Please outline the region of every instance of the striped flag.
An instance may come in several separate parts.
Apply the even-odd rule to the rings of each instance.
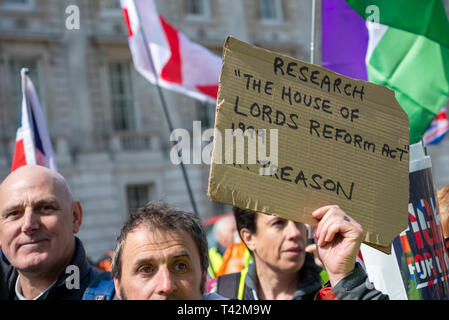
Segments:
[[[441,0],[397,0],[393,1],[381,0],[324,0],[323,5],[322,47],[323,53],[323,66],[340,73],[383,85],[395,91],[396,99],[409,117],[410,129],[410,144],[418,143],[431,123],[448,100],[449,92],[449,23]]]
[[[162,16],[157,13],[153,0],[120,0],[128,32],[129,45],[136,70],[152,83],[158,84],[162,87],[179,92],[198,99],[215,103],[218,90],[218,84],[222,63],[222,59],[205,48],[189,40],[186,36],[164,20]]]
[[[447,111],[446,107],[443,107],[424,134],[423,139],[424,145],[431,145],[438,144],[445,136],[449,130],[449,123]]]
[[[443,123],[447,116],[443,107],[447,102],[449,93],[449,24],[441,0],[323,0],[322,13],[322,66],[344,75],[384,85],[395,91],[396,99],[409,117],[410,127],[410,162],[414,167],[410,166],[410,197],[409,210],[415,208],[415,202],[433,197],[431,165],[419,142],[428,128],[430,133],[432,120]],[[370,280],[376,284],[376,288],[388,293],[391,299],[422,299],[429,296],[441,296],[447,299],[447,285],[441,285],[444,290],[434,283],[441,283],[446,277],[438,274],[446,273],[447,267],[434,258],[444,246],[441,240],[433,240],[441,234],[436,232],[426,239],[435,243],[427,247],[416,244],[419,250],[411,248],[402,236],[410,233],[410,239],[416,238],[415,228],[418,234],[428,233],[431,225],[433,230],[435,219],[433,206],[426,205],[426,215],[419,218],[419,225],[425,230],[421,230],[416,221],[409,215],[409,228],[393,241],[392,254],[387,255],[363,244],[361,250]],[[426,260],[433,266],[442,266],[442,268],[420,269],[419,259],[429,253],[435,260]],[[412,257],[406,256],[398,249],[401,242],[401,250],[413,253]],[[420,286],[428,286],[429,295],[425,296]],[[413,273],[409,269],[416,264],[417,272]]]
[[[51,143],[44,118],[35,88],[31,80],[27,75],[28,70],[24,67],[21,71],[22,92],[23,98],[22,98],[21,121],[16,136],[16,141],[11,172],[24,165],[41,165],[57,171],[57,168]]]

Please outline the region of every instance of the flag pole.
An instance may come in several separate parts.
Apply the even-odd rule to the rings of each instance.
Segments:
[[[310,51],[310,62],[311,64],[315,64],[315,41],[316,21],[316,0],[312,0],[311,24],[311,30]],[[308,243],[313,243],[315,242],[314,237],[314,230],[313,226],[309,225],[308,226],[307,234],[308,236]]]
[[[24,67],[20,69],[22,92],[23,99],[25,99],[26,109],[26,115],[28,119],[28,124],[33,125],[31,111],[28,97],[27,92],[27,77],[29,73],[29,69]],[[31,132],[29,133],[33,139],[29,142],[33,144],[32,145],[33,152],[32,152],[28,155],[32,157],[32,159],[28,159],[30,162],[30,164],[37,164],[37,160],[35,151],[35,141],[34,132],[33,128],[29,128],[27,129]],[[22,123],[23,127],[26,124]],[[24,145],[25,149],[28,146]],[[23,110],[20,111],[23,112]]]
[[[312,0],[312,4],[311,27],[311,31],[310,50],[310,62],[313,64],[315,64],[315,42],[316,22],[316,0]]]
[[[144,28],[141,28],[141,34],[146,45],[144,46],[152,69],[154,73],[155,79],[155,83],[161,102],[163,111],[169,128],[170,132],[173,132],[174,128],[170,117],[162,90],[159,84],[159,80],[154,64],[152,57],[151,52],[149,51],[147,38],[145,33]],[[186,185],[189,196],[193,210],[198,216],[199,214],[194,198],[186,171],[182,159],[180,162],[181,168]],[[140,16],[139,11],[136,6],[136,13],[139,21],[142,21]],[[134,3],[135,7],[136,5],[135,1]]]
[[[22,91],[23,98],[24,98],[26,103],[26,107],[28,119],[31,119],[30,108],[30,107],[27,94],[26,95],[27,80],[26,78],[29,73],[29,69],[24,67],[20,70],[21,79]]]

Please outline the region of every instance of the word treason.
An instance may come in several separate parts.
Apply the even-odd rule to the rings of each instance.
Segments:
[[[309,82],[323,90],[324,89],[329,92],[333,91],[335,93],[344,94],[355,99],[358,97],[362,102],[364,95],[364,85],[360,88],[352,83],[348,82],[345,83],[340,77],[331,80],[327,74],[321,75],[321,71],[310,69],[308,65],[300,66],[295,62],[289,62],[287,65],[281,57],[276,57],[273,64],[274,68],[274,74],[276,75],[289,76],[305,83]]]

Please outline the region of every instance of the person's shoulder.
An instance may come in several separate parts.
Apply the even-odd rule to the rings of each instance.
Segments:
[[[110,272],[101,272],[94,278],[93,278],[85,292],[82,299],[85,300],[113,300],[115,295],[115,287],[114,282],[112,276]]]
[[[4,300],[8,298],[11,292],[11,288],[14,288],[15,282],[17,278],[18,273],[9,262],[3,254],[0,248],[0,300]]]
[[[210,293],[207,293],[203,295],[203,300],[228,300],[228,298],[226,298],[214,292]]]

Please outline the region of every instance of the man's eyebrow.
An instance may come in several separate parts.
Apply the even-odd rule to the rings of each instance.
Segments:
[[[16,210],[24,208],[22,204],[13,204],[11,205],[7,205],[0,213],[1,215],[6,214],[10,212],[16,211]]]
[[[55,197],[49,197],[47,198],[41,199],[34,203],[33,202],[33,207],[41,206],[42,205],[47,204],[51,204],[59,206],[59,202],[57,198]],[[21,201],[20,203],[12,204],[8,205],[7,203],[6,207],[1,211],[4,212],[9,212],[24,208],[25,206]]]
[[[151,257],[147,257],[145,258],[141,258],[135,261],[134,264],[135,265],[143,265],[149,263],[151,263],[155,261],[155,259]]]
[[[182,251],[176,253],[171,256],[170,258],[177,258],[186,257],[190,259],[190,255],[186,250],[182,250]]]
[[[44,204],[52,204],[59,205],[59,202],[57,198],[55,197],[49,197],[47,198],[41,199],[34,203],[33,206],[38,206]]]
[[[186,257],[190,260],[191,259],[191,255],[185,250],[183,250],[178,252],[177,252],[172,255],[169,256],[169,260],[171,260]],[[146,258],[141,258],[135,261],[134,265],[142,265],[147,263],[151,263],[155,261],[155,258],[151,257],[144,257]]]

